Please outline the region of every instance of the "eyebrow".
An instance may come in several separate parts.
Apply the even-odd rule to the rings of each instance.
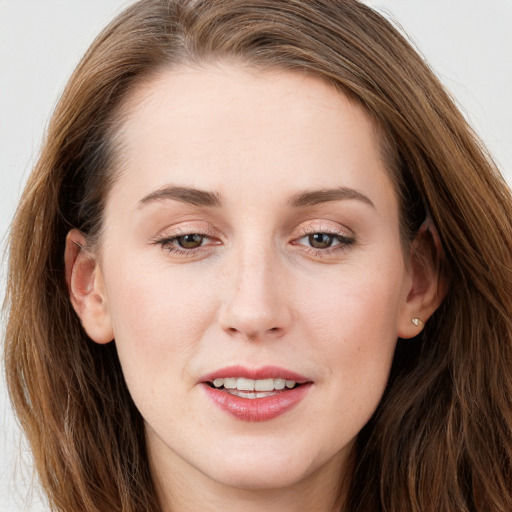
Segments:
[[[293,207],[306,207],[332,201],[345,200],[358,200],[370,206],[375,209],[374,203],[365,195],[354,189],[346,187],[337,187],[339,188],[317,190],[311,191],[306,191],[296,194],[289,199],[288,204]]]
[[[164,186],[149,194],[139,201],[138,206],[139,208],[149,203],[165,200],[174,200],[199,206],[212,207],[221,207],[221,200],[219,194],[189,187],[171,186]],[[365,195],[354,189],[346,187],[339,187],[337,188],[306,191],[295,194],[288,200],[287,204],[292,207],[297,208],[312,206],[327,202],[343,200],[358,200],[374,208],[374,203]]]
[[[139,201],[138,206],[139,208],[149,203],[165,200],[174,200],[195,205],[195,206],[216,207],[221,207],[221,202],[219,194],[188,187],[172,186],[165,186],[149,194]]]

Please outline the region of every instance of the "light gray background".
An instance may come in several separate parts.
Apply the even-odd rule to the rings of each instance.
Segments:
[[[2,250],[8,227],[24,182],[35,160],[45,126],[67,78],[80,57],[99,30],[124,6],[130,4],[131,0],[0,0],[0,233]],[[512,183],[512,10],[512,0],[368,0],[367,3],[398,20],[454,96],[471,123],[490,149],[508,181]],[[30,485],[30,455],[18,432],[7,398],[3,377],[0,381],[0,512],[41,511],[46,510],[36,492],[31,504],[26,498]],[[0,301],[4,292],[5,264],[0,279]]]

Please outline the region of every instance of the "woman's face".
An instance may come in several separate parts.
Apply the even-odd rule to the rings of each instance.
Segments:
[[[241,488],[259,489],[292,486],[315,478],[336,482],[357,435],[377,407],[386,385],[397,337],[410,337],[420,330],[411,323],[413,283],[400,241],[397,196],[381,155],[377,131],[363,109],[320,80],[292,72],[263,72],[227,65],[168,71],[130,96],[119,141],[119,174],[106,203],[104,230],[91,285],[97,309],[85,305],[81,319],[92,338],[102,343],[114,336],[127,385],[146,423],[148,448],[154,471]]]

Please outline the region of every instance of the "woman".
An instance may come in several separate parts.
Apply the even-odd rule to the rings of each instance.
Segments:
[[[395,29],[379,15],[358,2],[145,0],[130,7],[98,37],[73,75],[54,115],[44,148],[21,201],[11,236],[6,362],[11,395],[32,447],[41,480],[55,511],[297,510],[394,511],[510,510],[512,506],[511,193],[435,77]]]

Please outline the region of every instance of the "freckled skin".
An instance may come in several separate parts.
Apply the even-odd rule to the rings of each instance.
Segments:
[[[149,455],[163,503],[171,494],[178,510],[262,510],[262,500],[268,499],[265,510],[330,510],[334,489],[347,466],[347,459],[356,437],[377,406],[386,385],[396,341],[412,315],[408,300],[412,279],[406,267],[399,235],[397,196],[379,154],[379,144],[372,122],[361,108],[321,81],[290,72],[262,72],[226,65],[197,69],[183,68],[166,73],[131,96],[127,105],[128,117],[122,129],[121,174],[107,199],[104,235],[99,255],[106,319],[111,325],[128,387],[146,423]],[[314,381],[311,390],[296,407],[272,420],[253,424],[235,419],[209,401],[199,383],[202,375],[233,364],[255,368],[269,364],[287,368]],[[221,207],[197,206],[174,200],[161,200],[138,205],[143,197],[169,184],[212,192],[221,198]],[[371,200],[342,199],[299,208],[288,205],[290,197],[303,191],[340,188],[355,189]],[[334,233],[331,247],[314,250],[307,234]],[[187,251],[173,237],[202,233],[200,247]]]

